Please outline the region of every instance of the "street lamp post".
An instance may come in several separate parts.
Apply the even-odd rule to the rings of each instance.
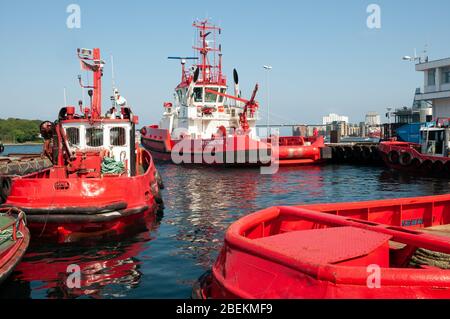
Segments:
[[[266,77],[267,95],[267,102],[266,100],[267,108],[267,137],[269,137],[270,118],[270,91],[269,74],[272,69],[272,66],[268,65],[264,65],[263,68],[267,71],[266,73]]]

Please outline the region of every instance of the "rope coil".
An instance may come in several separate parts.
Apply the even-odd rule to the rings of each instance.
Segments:
[[[126,171],[125,170],[125,166],[123,162],[119,162],[114,160],[114,158],[108,157],[104,157],[101,167],[101,173],[104,174],[121,174]]]
[[[416,267],[425,266],[437,267],[441,269],[450,269],[450,255],[448,254],[427,250],[428,249],[418,248],[415,253],[412,257],[410,262],[410,266]]]

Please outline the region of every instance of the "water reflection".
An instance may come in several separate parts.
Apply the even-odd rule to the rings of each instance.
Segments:
[[[0,295],[7,295],[5,290],[15,290],[25,283],[32,283],[32,291],[37,291],[46,298],[75,298],[79,297],[102,298],[118,298],[128,296],[128,291],[137,288],[142,278],[140,255],[150,248],[150,243],[153,239],[152,234],[156,231],[158,224],[154,218],[149,218],[146,222],[146,230],[130,237],[130,233],[118,237],[92,241],[86,241],[75,244],[60,245],[47,243],[41,244],[34,242],[30,247],[26,255],[13,274],[13,279],[9,281],[9,286],[1,287]],[[70,288],[67,284],[70,274],[68,270],[68,265],[78,265],[81,271],[80,287]],[[22,294],[21,298],[31,297]]]
[[[65,298],[85,297],[94,298],[189,298],[193,281],[212,265],[222,244],[225,231],[231,223],[243,216],[260,209],[275,205],[292,205],[304,203],[341,202],[443,194],[449,189],[450,181],[436,178],[416,177],[398,173],[379,167],[339,165],[281,168],[276,175],[261,175],[258,169],[220,169],[200,167],[183,167],[172,165],[157,165],[167,187],[163,192],[165,208],[163,221],[147,226],[147,230],[110,241],[73,246],[60,246],[35,243],[11,279],[0,287],[0,297]],[[65,284],[67,264],[79,263],[85,271],[82,288],[78,290],[67,289]]]

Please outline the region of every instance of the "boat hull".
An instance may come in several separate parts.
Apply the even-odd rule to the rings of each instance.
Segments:
[[[189,164],[241,166],[257,166],[268,165],[274,162],[281,166],[292,166],[321,164],[325,163],[327,159],[331,159],[331,150],[325,146],[323,137],[308,138],[289,136],[279,138],[276,146],[272,145],[270,141],[259,141],[253,140],[247,136],[236,136],[212,140],[190,140],[186,145],[189,147],[183,149],[183,155],[186,160],[180,164]],[[151,127],[146,127],[141,136],[141,143],[147,150],[151,152],[154,159],[167,162],[174,162],[173,155],[177,156],[177,146],[184,141],[172,140],[170,134],[167,130]],[[206,158],[211,152],[207,145],[215,145],[219,146],[220,150],[214,149],[214,160]]]
[[[263,142],[255,140],[246,135],[235,136],[222,138],[208,139],[193,139],[173,140],[167,130],[150,127],[146,127],[145,134],[141,134],[141,144],[152,154],[153,158],[160,161],[171,162],[176,164],[191,165],[235,166],[258,166],[269,165],[271,160],[271,151],[270,146]]]
[[[28,247],[30,240],[30,233],[28,229],[25,224],[24,219],[19,222],[19,228],[17,229],[21,232],[21,237],[16,239],[13,245],[8,248],[4,250],[0,250],[0,284],[9,277],[9,275],[13,272],[15,268],[19,263],[24,255]],[[3,210],[2,213],[3,213],[8,210]],[[4,216],[0,218],[5,218]]]
[[[143,173],[132,177],[122,176],[91,178],[58,178],[54,171],[59,168],[52,168],[13,180],[10,194],[5,205],[18,207],[27,213],[30,231],[35,237],[46,238],[60,242],[73,241],[76,237],[95,236],[103,236],[110,233],[122,233],[149,215],[162,208],[162,201],[157,176],[157,172],[150,155],[147,151],[141,150],[139,157],[145,164],[146,168]]]
[[[379,146],[379,152],[385,164],[390,168],[396,170],[420,175],[442,177],[450,177],[450,158],[427,155],[419,152],[420,145],[415,143],[403,142],[382,142]]]
[[[430,266],[411,266],[410,261],[418,247],[447,254],[450,254],[450,238],[430,230],[429,227],[448,227],[450,223],[450,195],[353,203],[303,205],[296,207],[273,207],[244,217],[233,224],[226,233],[224,245],[210,273],[204,275],[194,287],[193,294],[194,298],[297,299],[450,299],[450,271]],[[378,268],[380,272],[378,285],[370,276],[371,270]],[[403,244],[396,247],[394,243]]]

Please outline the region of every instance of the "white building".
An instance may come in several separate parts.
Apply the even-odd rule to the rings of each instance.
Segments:
[[[378,113],[374,112],[368,112],[365,117],[365,124],[368,126],[377,126],[381,124],[381,121],[380,116]]]
[[[450,58],[440,59],[442,60],[429,61],[422,63],[416,64],[416,71],[420,71],[424,72],[424,91],[416,95],[416,101],[426,101],[432,105],[433,120],[444,117],[445,118],[450,118]]]
[[[330,123],[337,122],[343,122],[348,123],[349,121],[349,120],[348,116],[341,116],[337,114],[331,113],[327,116],[324,116],[323,119],[323,125],[332,124]]]

